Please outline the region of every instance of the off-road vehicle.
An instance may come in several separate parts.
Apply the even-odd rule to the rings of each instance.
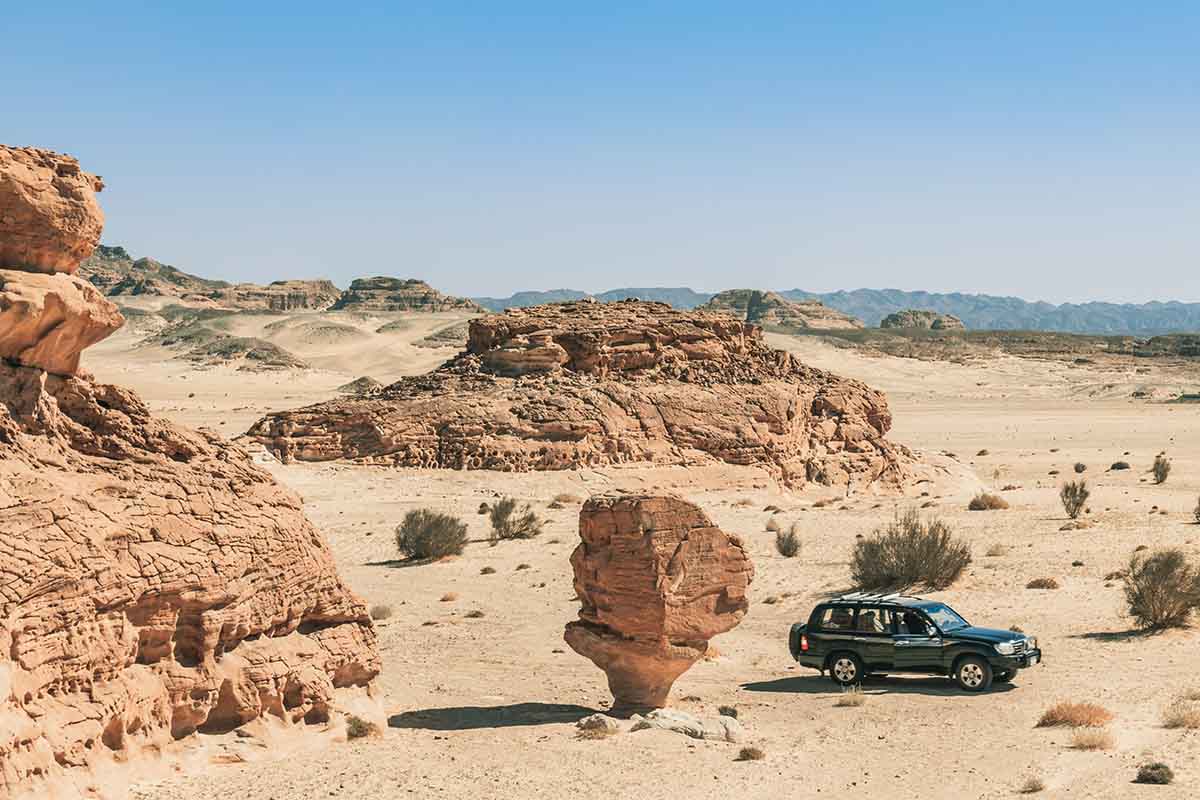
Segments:
[[[788,642],[793,658],[802,665],[820,670],[842,686],[858,685],[868,674],[909,673],[944,675],[953,678],[963,690],[978,692],[988,689],[995,682],[1011,682],[1020,669],[1034,666],[1043,660],[1036,638],[1021,633],[972,626],[946,604],[898,594],[852,593],[821,603],[812,612],[807,623],[793,624]]]

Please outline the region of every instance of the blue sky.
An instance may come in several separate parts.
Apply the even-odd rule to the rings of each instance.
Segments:
[[[1,15],[0,141],[69,151],[105,179],[106,241],[207,276],[249,281],[324,276],[343,284],[364,273],[420,277],[449,292],[478,295],[561,287],[595,290],[630,285],[831,289],[867,287],[977,291],[1056,301],[1200,299],[1200,4],[1115,2],[597,3],[582,11],[562,3],[206,3],[191,11],[116,1],[26,4]]]

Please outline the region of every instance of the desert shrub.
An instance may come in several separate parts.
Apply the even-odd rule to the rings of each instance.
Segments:
[[[781,529],[780,523],[773,517],[768,519],[764,529],[769,532],[774,532],[778,533]]]
[[[766,597],[761,601],[765,604],[772,605],[777,604],[780,600],[779,596],[774,595],[770,595]]]
[[[531,569],[532,565],[525,563],[519,563],[514,569],[518,571]]]
[[[933,590],[946,588],[954,582],[971,562],[970,547],[955,536],[947,523],[937,517],[925,522],[917,510],[910,509],[892,521],[887,527],[857,541],[852,554],[851,577],[855,587],[868,590],[899,589],[920,586]]]
[[[1125,461],[1118,461],[1113,463],[1110,467],[1110,471],[1122,471],[1131,469],[1131,465]]]
[[[1169,766],[1161,762],[1152,762],[1140,766],[1134,781],[1135,783],[1144,784],[1166,785],[1172,783],[1175,775]]]
[[[1045,788],[1044,780],[1037,776],[1029,776],[1020,786],[1017,791],[1021,794],[1032,794],[1042,792]]]
[[[481,610],[476,609],[467,613],[464,617],[471,619],[476,619],[483,618],[486,614]]]
[[[761,749],[757,747],[744,747],[739,752],[735,760],[740,761],[755,761],[765,759],[765,752]]]
[[[577,504],[582,502],[581,498],[575,495],[567,493],[559,493],[553,499],[553,501],[564,505]]]
[[[969,503],[968,510],[974,511],[995,510],[1001,510],[1009,508],[1009,503],[1000,496],[988,493],[982,493],[975,496]]]
[[[1098,750],[1111,750],[1116,743],[1110,731],[1102,728],[1078,728],[1071,735],[1071,745],[1073,749],[1089,751]]]
[[[1027,582],[1026,589],[1038,589],[1051,590],[1061,588],[1056,579],[1051,577],[1037,578]]]
[[[779,554],[787,558],[791,558],[797,556],[801,548],[801,544],[796,525],[794,524],[786,531],[778,531],[776,534],[775,545]]]
[[[1083,510],[1090,496],[1090,491],[1085,480],[1071,481],[1063,485],[1060,491],[1060,500],[1066,512],[1071,519],[1076,519]]]
[[[1088,702],[1060,701],[1045,711],[1037,724],[1037,727],[1054,727],[1063,726],[1076,728],[1085,727],[1101,727],[1112,721],[1114,715],[1102,706]]]
[[[1183,696],[1176,699],[1162,711],[1163,727],[1170,729],[1182,729],[1195,730],[1200,729],[1200,704]]]
[[[1087,469],[1087,465],[1081,462],[1077,462],[1074,466],[1074,470],[1076,474],[1080,474],[1084,473]]]
[[[490,575],[496,573],[496,569],[491,566],[485,566],[481,568],[480,573],[482,575]]]
[[[346,725],[347,739],[354,739],[363,738],[374,734],[378,732],[378,726],[355,715],[351,715],[347,718]]]
[[[489,511],[491,526],[489,541],[493,546],[502,540],[529,539],[539,535],[542,531],[544,523],[527,503],[518,508],[518,501],[511,497],[506,497],[491,505]]]
[[[467,526],[455,517],[428,509],[419,509],[408,512],[396,530],[396,543],[398,548],[407,558],[416,560],[435,559],[451,555],[461,554],[467,541]]]
[[[393,614],[393,608],[389,605],[372,605],[369,611],[369,614],[372,619],[380,621],[390,618]]]
[[[738,711],[735,706],[725,705],[718,706],[718,715],[738,719]]]
[[[866,702],[866,696],[859,686],[845,687],[835,704],[835,707],[862,707]]]
[[[1171,470],[1171,460],[1161,453],[1156,456],[1151,469],[1156,484],[1163,484],[1167,479]]]
[[[1124,589],[1130,614],[1140,628],[1157,629],[1185,626],[1193,610],[1200,606],[1200,568],[1190,562],[1182,550],[1172,548],[1155,552],[1149,556],[1134,554],[1124,577]]]
[[[979,457],[984,457],[990,454],[989,450],[985,448],[978,451],[976,455]]]

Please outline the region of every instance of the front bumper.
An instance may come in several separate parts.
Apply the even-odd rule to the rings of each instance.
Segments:
[[[1015,670],[1029,668],[1043,663],[1042,651],[1037,648],[1018,655],[1006,656],[996,654],[989,658],[989,664],[994,669]]]

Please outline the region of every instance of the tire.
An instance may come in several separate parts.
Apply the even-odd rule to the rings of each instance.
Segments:
[[[994,672],[993,681],[996,683],[1009,683],[1016,677],[1017,671],[1015,670],[1002,670]]]
[[[954,678],[959,687],[968,692],[982,692],[990,688],[993,681],[993,672],[986,660],[979,656],[969,655],[957,662],[954,673]]]
[[[831,656],[829,662],[829,674],[831,679],[840,686],[855,686],[860,684],[865,674],[865,668],[860,658],[851,652],[839,652]]]

